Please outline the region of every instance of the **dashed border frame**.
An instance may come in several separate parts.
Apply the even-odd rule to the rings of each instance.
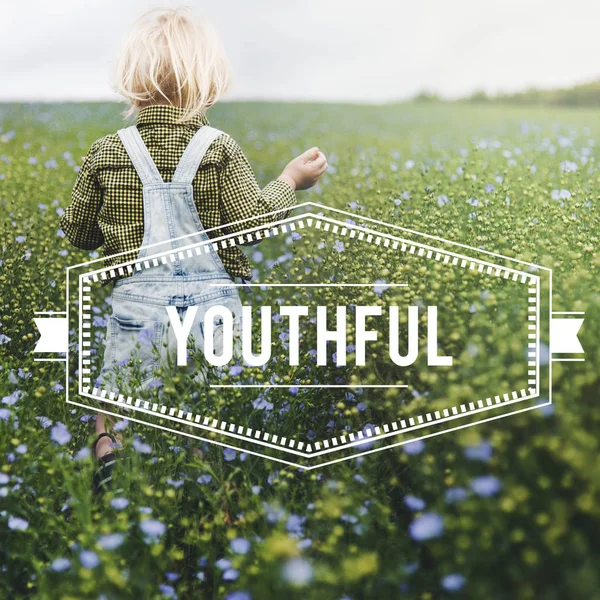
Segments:
[[[522,401],[539,396],[539,311],[540,281],[539,276],[479,259],[473,259],[463,255],[371,229],[365,226],[344,222],[322,215],[306,213],[240,232],[190,244],[175,251],[170,250],[110,267],[104,267],[81,275],[79,279],[80,335],[79,394],[98,400],[241,439],[245,439],[272,448],[282,448],[291,453],[305,457],[313,457],[360,444],[370,439],[380,439],[509,404]],[[185,411],[107,390],[91,387],[90,351],[91,343],[91,304],[91,284],[120,275],[130,274],[180,259],[209,252],[211,243],[214,250],[260,240],[304,229],[306,226],[344,237],[406,252],[481,274],[492,275],[528,285],[528,387],[412,417],[310,443],[284,437]]]

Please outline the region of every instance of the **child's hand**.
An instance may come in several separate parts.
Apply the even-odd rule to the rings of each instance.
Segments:
[[[294,190],[305,190],[310,188],[315,185],[318,180],[328,167],[326,157],[316,147],[308,150],[293,160],[286,166],[278,180],[287,182]]]

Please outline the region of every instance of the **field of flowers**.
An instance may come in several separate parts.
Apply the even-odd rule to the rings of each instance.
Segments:
[[[91,492],[94,413],[64,402],[64,363],[34,362],[34,311],[64,310],[65,268],[98,256],[71,247],[59,228],[60,215],[69,202],[78,163],[94,140],[121,127],[120,107],[112,104],[0,105],[0,205],[2,246],[0,281],[0,598],[225,598],[229,600],[413,598],[600,599],[600,403],[600,256],[597,251],[600,237],[600,115],[594,112],[493,106],[439,105],[361,106],[230,103],[211,109],[210,123],[230,133],[243,146],[262,184],[275,177],[291,156],[317,144],[329,157],[330,171],[315,189],[298,197],[549,267],[554,273],[554,310],[587,313],[580,335],[587,361],[554,364],[554,405],[307,472],[215,445],[191,444],[187,438],[120,419],[117,424],[126,447],[116,475],[124,491],[95,498]],[[340,271],[384,285],[400,267],[391,262],[366,260],[338,245],[323,249],[320,276]],[[247,249],[261,281],[300,267],[302,257],[276,265],[271,246]],[[349,393],[337,407],[341,417],[365,425],[363,400]],[[490,381],[502,380],[516,350],[507,342],[491,361]],[[273,398],[245,398],[266,419]],[[165,375],[162,386],[190,390],[190,381]],[[94,323],[101,330],[110,307],[98,299]],[[437,382],[424,380],[421,391]],[[454,385],[449,394],[465,393]]]

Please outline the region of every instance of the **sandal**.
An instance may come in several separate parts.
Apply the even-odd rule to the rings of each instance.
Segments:
[[[116,456],[114,452],[110,452],[97,459],[100,464],[99,468],[94,473],[92,483],[94,493],[99,494],[101,493],[106,489],[113,487],[109,485],[112,480],[112,473],[117,462]],[[96,448],[99,441],[105,437],[109,437],[113,444],[117,444],[116,438],[111,434],[104,432],[99,434],[92,445],[93,456],[96,456]],[[116,493],[123,490],[114,490]]]

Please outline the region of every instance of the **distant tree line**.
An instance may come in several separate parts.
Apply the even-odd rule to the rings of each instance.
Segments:
[[[543,89],[531,88],[522,92],[491,95],[482,90],[476,91],[468,97],[458,100],[459,102],[482,103],[520,104],[565,106],[580,107],[591,107],[600,106],[600,80],[567,88],[551,89]],[[424,91],[418,94],[413,98],[414,102],[422,103],[429,102],[439,102],[444,100],[438,94]]]

